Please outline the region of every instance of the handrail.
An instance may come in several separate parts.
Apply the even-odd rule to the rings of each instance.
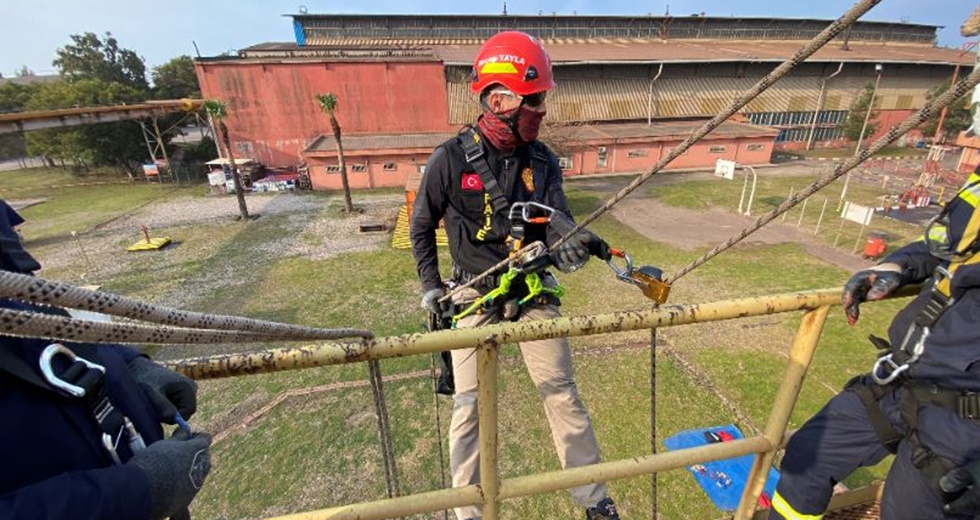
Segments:
[[[508,322],[485,327],[381,338],[362,344],[324,344],[292,349],[281,349],[252,354],[238,354],[182,360],[169,363],[171,367],[195,378],[209,378],[338,364],[464,348],[477,348],[478,408],[480,423],[481,484],[435,491],[275,517],[268,520],[365,520],[395,518],[481,503],[485,520],[497,520],[499,501],[590,484],[646,475],[700,463],[752,454],[756,457],[734,520],[750,520],[776,451],[785,443],[787,422],[795,405],[831,306],[839,305],[840,288],[694,304],[665,306],[658,308],[538,321],[529,324]],[[497,458],[497,391],[498,351],[501,344],[565,336],[580,336],[741,318],[806,310],[792,345],[784,374],[763,434],[732,441],[573,468],[500,479]],[[896,296],[916,295],[919,286],[904,287]]]

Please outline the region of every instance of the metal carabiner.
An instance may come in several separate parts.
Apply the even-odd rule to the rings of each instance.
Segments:
[[[930,327],[921,327],[922,332],[919,338],[911,349],[907,349],[907,344],[915,327],[914,323],[907,333],[902,345],[901,349],[910,355],[909,359],[901,365],[894,362],[892,353],[879,358],[874,365],[871,374],[874,381],[880,385],[884,385],[892,382],[902,373],[908,370],[912,364],[918,361],[924,352],[924,345],[927,338],[930,334]],[[889,375],[882,377],[877,375],[885,363],[889,365],[885,370],[890,370]]]
[[[533,224],[546,224],[550,222],[552,216],[556,211],[554,208],[537,202],[530,201],[528,202],[520,202],[514,203],[511,207],[509,215],[510,220],[513,221],[517,215],[516,212],[519,208],[521,219],[525,222]]]
[[[52,386],[76,398],[83,398],[86,394],[86,390],[83,388],[65,381],[55,374],[52,364],[53,357],[60,354],[66,356],[73,362],[82,362],[87,368],[97,370],[104,375],[106,371],[104,367],[83,358],[78,357],[75,353],[66,347],[60,344],[54,343],[46,347],[42,353],[39,360],[40,369],[46,381]]]
[[[902,373],[909,369],[910,365],[906,363],[899,365],[892,360],[893,354],[888,354],[888,355],[878,358],[874,364],[871,373],[872,378],[878,385],[886,385],[892,382]],[[890,372],[886,377],[879,376],[879,372],[882,368],[882,365],[887,362],[890,367]]]
[[[615,274],[617,279],[629,283],[633,283],[632,272],[633,274],[633,266],[632,259],[629,254],[625,251],[613,248],[609,248],[610,257],[606,262]],[[625,263],[625,266],[621,268],[617,266],[613,259],[617,257],[623,259]]]

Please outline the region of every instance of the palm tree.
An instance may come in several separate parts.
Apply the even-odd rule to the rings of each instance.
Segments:
[[[335,111],[337,103],[337,98],[333,93],[317,94],[316,98],[321,108],[329,117],[331,127],[337,144],[338,154],[338,159],[345,202],[345,211],[349,214],[353,213],[354,209],[351,196],[347,173],[345,157],[341,139],[341,129],[335,115]]]
[[[227,114],[226,106],[221,102],[216,100],[207,100],[204,104],[205,109],[209,117],[213,129],[215,125],[215,121],[217,121],[217,129],[226,151],[231,171],[240,213],[240,218],[247,221],[250,217],[245,200],[244,191],[240,177],[237,172],[237,168],[232,151],[227,127],[224,121]]]

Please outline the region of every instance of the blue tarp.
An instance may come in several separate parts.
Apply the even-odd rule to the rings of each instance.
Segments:
[[[687,467],[695,479],[718,509],[724,511],[732,511],[736,510],[752,466],[754,457],[750,454],[736,458],[717,461]],[[731,440],[742,439],[742,434],[735,425],[720,426],[683,431],[667,438],[664,443],[668,450],[677,450],[709,444],[709,439],[715,440],[730,437]],[[764,489],[765,496],[771,499],[775,491],[779,473],[771,467]]]

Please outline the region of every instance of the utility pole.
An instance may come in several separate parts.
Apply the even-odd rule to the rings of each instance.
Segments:
[[[854,157],[858,157],[860,154],[865,133],[874,105],[877,89],[879,85],[883,67],[880,63],[875,65],[876,78],[869,103],[858,140],[855,147]],[[839,209],[846,195],[848,189],[851,172],[849,171],[845,177],[845,182],[840,197]]]

